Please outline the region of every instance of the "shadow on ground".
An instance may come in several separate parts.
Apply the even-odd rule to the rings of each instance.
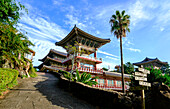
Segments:
[[[59,87],[58,85],[59,79],[53,75],[48,73],[45,73],[45,75],[41,75],[47,78],[45,81],[38,82],[35,86],[39,92],[40,92],[54,105],[60,106],[64,108],[75,109],[94,109],[94,107],[82,100],[80,100],[76,98],[69,93],[60,88]]]

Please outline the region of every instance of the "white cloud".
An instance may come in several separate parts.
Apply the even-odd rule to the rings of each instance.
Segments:
[[[160,27],[160,31],[164,31],[164,28],[162,27]]]
[[[24,15],[23,18],[22,16],[19,24],[19,29],[21,29],[27,32],[28,33],[27,35],[30,41],[36,46],[32,47],[29,48],[33,49],[36,53],[33,61],[34,66],[36,66],[40,65],[41,62],[38,61],[38,59],[42,59],[43,57],[47,55],[50,49],[54,49],[62,52],[66,52],[63,48],[55,45],[55,42],[60,40],[64,38],[67,34],[68,32],[60,27],[60,26],[55,23],[48,20],[42,15],[37,15],[39,14],[34,15],[30,13],[29,15]]]
[[[72,29],[75,24],[79,27],[81,28],[85,28],[86,26],[86,25],[80,22],[79,21],[78,17],[74,17],[73,15],[67,14],[66,17],[67,18],[69,19],[65,21],[65,23],[70,25],[70,26]]]
[[[129,48],[125,48],[128,50],[136,52],[141,52],[141,50],[139,49]]]
[[[128,11],[127,12],[129,16],[130,14],[131,18],[131,24],[134,26],[138,25],[136,24],[138,23],[145,20],[150,20],[154,17],[153,16],[147,9],[148,8],[154,8],[153,5],[149,5],[153,2],[149,1],[149,4],[146,0],[147,3],[144,3],[144,1],[137,0],[134,4],[132,4],[128,7]]]
[[[109,59],[116,60],[120,60],[118,58],[114,58],[109,56],[104,57]]]
[[[36,52],[36,53],[34,57],[33,62],[34,66],[36,66],[40,65],[41,62],[37,60],[39,59],[42,59],[43,58],[47,55],[50,50],[50,49],[54,49],[58,51],[65,52],[66,54],[66,51],[61,47],[55,45],[55,44],[48,41],[44,41],[32,38],[29,38],[29,40],[36,46],[32,47],[29,47]]]
[[[106,62],[106,61],[103,61],[102,63],[97,65],[98,68],[103,68],[103,67],[108,68],[110,72],[111,70],[114,70],[115,66],[118,65],[119,63]],[[110,68],[110,69],[109,68]]]
[[[62,5],[62,4],[64,0],[53,0],[53,4],[56,5]]]
[[[100,30],[99,32],[97,29],[96,34],[100,34]]]
[[[42,16],[35,16],[27,15],[23,15],[25,16],[21,17],[21,21],[20,21],[21,23],[19,24],[22,28],[23,29],[29,33],[27,34],[31,33],[35,35],[35,36],[39,36],[37,37],[38,39],[45,38],[51,40],[57,41],[63,39],[61,38],[65,37],[67,32],[58,25],[45,19],[45,18],[40,17]],[[31,35],[30,37],[32,37]]]
[[[98,53],[100,53],[111,56],[118,58],[118,56],[108,53],[104,51],[98,50]]]

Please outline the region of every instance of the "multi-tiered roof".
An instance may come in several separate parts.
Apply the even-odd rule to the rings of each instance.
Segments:
[[[145,67],[149,67],[153,66],[154,67],[161,68],[163,66],[169,64],[167,62],[163,62],[158,59],[159,58],[154,58],[154,59],[146,57],[143,61],[135,63],[132,64],[140,67],[142,66]]]
[[[89,51],[91,52],[89,53],[93,53],[95,52],[95,48],[96,49],[107,43],[108,43],[112,40],[108,39],[104,39],[97,37],[94,36],[85,32],[77,27],[76,28],[76,24],[73,29],[71,31],[65,38],[60,41],[55,43],[57,46],[61,46],[66,49],[66,46],[72,45],[73,46],[75,45],[75,41],[79,43],[81,45],[79,45],[80,47]]]
[[[49,53],[42,59],[40,59],[38,60],[44,62],[37,67],[42,71],[48,69],[46,70],[51,69],[52,69],[56,67],[57,70],[58,67],[59,66],[63,66],[62,65],[62,61],[66,58],[66,53],[64,53],[59,51],[53,50],[55,49],[50,49]],[[57,66],[54,65],[56,64],[57,65],[59,65]]]

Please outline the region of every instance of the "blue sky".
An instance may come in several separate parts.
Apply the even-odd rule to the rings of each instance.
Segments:
[[[106,67],[110,66],[111,69],[114,69],[114,66],[120,64],[120,53],[119,42],[110,31],[110,26],[109,22],[111,15],[115,14],[115,10],[125,10],[127,14],[131,16],[130,21],[131,19],[130,26],[131,32],[127,34],[127,37],[123,39],[123,47],[124,63],[129,62],[137,62],[142,60],[146,57],[154,58],[158,58],[162,61],[170,62],[170,42],[170,1],[168,0],[17,0],[20,2],[28,9],[29,13],[22,16],[19,24],[20,28],[27,32],[28,37],[35,45],[34,47],[30,47],[36,52],[36,56],[34,58],[34,67],[42,63],[37,60],[44,57],[48,53],[51,48],[61,51],[66,52],[62,47],[55,46],[55,42],[59,41],[65,37],[71,30],[75,24],[81,29],[88,33],[101,38],[110,38],[111,42],[99,48],[98,52],[97,57],[103,58],[103,63],[97,66],[100,67]]]

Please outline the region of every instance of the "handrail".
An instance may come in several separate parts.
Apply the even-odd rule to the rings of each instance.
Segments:
[[[97,58],[89,56],[85,56],[82,55],[78,57],[82,57],[95,60],[98,61],[102,61],[102,58]],[[62,62],[64,62],[68,60],[73,58],[73,55],[70,55],[70,56],[63,60]],[[77,56],[76,54],[75,58]]]
[[[95,69],[96,68],[92,67],[81,65],[78,69],[78,71],[88,72],[93,73],[103,73],[103,69],[99,68]]]

